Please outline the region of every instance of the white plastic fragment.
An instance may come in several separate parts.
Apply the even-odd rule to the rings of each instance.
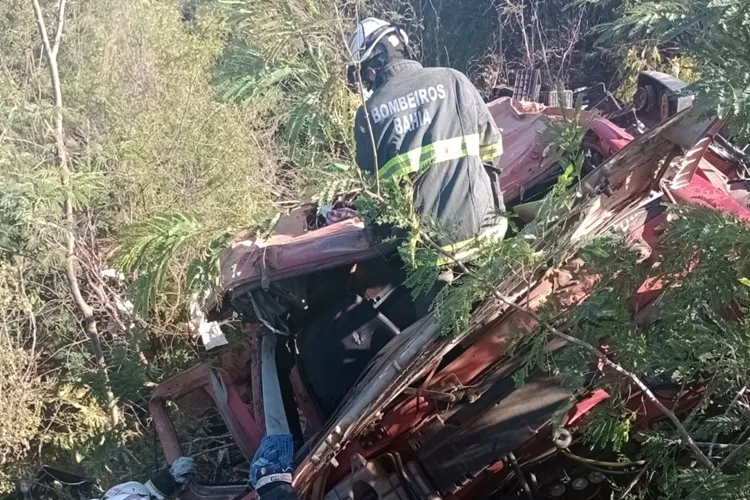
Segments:
[[[200,336],[206,350],[210,350],[220,346],[227,345],[228,342],[219,325],[217,322],[210,322],[206,320],[206,316],[202,306],[203,300],[199,300],[198,294],[194,294],[191,298],[189,306],[189,317],[188,328],[191,334]]]

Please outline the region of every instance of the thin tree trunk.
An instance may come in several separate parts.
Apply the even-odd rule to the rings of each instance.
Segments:
[[[89,338],[97,367],[104,378],[108,409],[112,426],[118,426],[120,415],[110,381],[93,310],[83,297],[80,290],[75,251],[76,242],[75,235],[75,221],[73,211],[72,194],[70,193],[71,173],[67,151],[64,141],[63,116],[63,105],[57,60],[57,56],[63,33],[66,0],[58,0],[58,23],[54,41],[54,45],[50,45],[49,36],[40,5],[38,0],[32,0],[37,24],[43,43],[43,50],[48,62],[55,108],[55,126],[54,130],[56,151],[61,172],[61,184],[68,190],[63,204],[63,217],[67,227],[65,232],[66,260],[65,268],[67,281],[75,303],[83,317],[85,331]]]

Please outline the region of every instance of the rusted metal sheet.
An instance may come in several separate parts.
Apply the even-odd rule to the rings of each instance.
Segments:
[[[523,200],[523,192],[525,187],[533,185],[539,180],[550,176],[550,167],[558,160],[549,154],[549,139],[547,132],[550,120],[560,120],[567,116],[572,117],[574,111],[553,107],[546,107],[536,104],[522,103],[506,97],[488,104],[488,108],[502,134],[503,140],[503,154],[500,159],[499,167],[501,168],[500,185],[505,200]],[[607,120],[593,113],[582,111],[578,118],[581,125],[591,130],[598,143],[599,150],[605,158],[615,154],[634,139],[631,135]]]
[[[293,236],[278,234],[266,239],[242,240],[224,251],[221,258],[221,290],[232,296],[242,295],[267,283],[368,259],[387,252],[396,246],[393,242],[382,243],[360,219],[352,218],[318,229]],[[210,311],[218,305],[218,298],[213,294],[207,301],[207,307]]]
[[[176,432],[165,407],[166,401],[173,401],[191,392],[203,390],[212,398],[221,416],[245,458],[250,462],[259,446],[264,433],[249,413],[226,372],[206,364],[202,364],[177,375],[161,383],[153,393],[149,403],[149,409],[166,457],[170,463],[183,455]]]

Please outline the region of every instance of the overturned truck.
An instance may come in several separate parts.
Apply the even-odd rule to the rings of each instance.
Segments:
[[[475,309],[468,329],[445,337],[423,301],[410,295],[393,241],[383,239],[356,217],[321,225],[316,206],[302,206],[278,222],[270,238],[236,239],[222,259],[223,290],[212,302],[213,315],[240,318],[247,348],[218,364],[197,366],[160,384],[149,405],[167,460],[190,453],[190,436],[176,423],[175,407],[205,421],[209,406],[220,432],[228,436],[235,450],[215,460],[239,471],[236,475],[208,474],[195,478],[182,493],[183,498],[230,500],[256,496],[240,478],[265,434],[292,433],[296,446],[294,486],[303,499],[349,499],[610,498],[609,484],[633,479],[622,471],[637,472],[636,462],[609,469],[613,455],[604,450],[595,453],[576,444],[587,414],[611,395],[597,387],[578,397],[558,430],[550,427],[549,420],[571,397],[552,376],[538,374],[517,388],[513,377],[523,360],[508,352],[510,336],[539,327],[534,317],[500,300],[490,299]],[[750,221],[748,187],[739,172],[741,160],[718,136],[719,122],[692,120],[690,110],[670,109],[655,83],[641,98],[639,112],[663,113],[648,131],[636,137],[596,113],[582,112],[578,118],[586,128],[587,174],[576,187],[578,207],[565,222],[565,241],[569,249],[561,267],[541,270],[529,279],[511,277],[496,286],[500,294],[534,311],[553,299],[562,307],[574,307],[590,294],[598,279],[575,256],[581,243],[616,228],[649,259],[658,259],[657,229],[668,223],[664,202],[704,205]],[[564,110],[503,98],[488,106],[503,133],[504,147],[499,181],[508,205],[529,221],[528,209],[551,189],[559,173],[544,132],[551,121],[563,119]],[[627,400],[636,417],[633,428],[647,428],[666,417],[635,387],[630,387]],[[661,387],[657,396],[676,411],[689,410],[699,399],[702,388]],[[644,315],[660,292],[659,283],[648,281],[633,298],[634,314]],[[549,349],[564,349],[564,344],[552,342]]]

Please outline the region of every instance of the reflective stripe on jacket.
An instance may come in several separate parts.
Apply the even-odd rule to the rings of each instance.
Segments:
[[[386,80],[366,102],[373,134],[371,138],[363,107],[358,110],[355,126],[358,166],[375,175],[375,156],[372,149],[373,136],[376,146],[378,165],[377,172],[381,179],[399,179],[409,175],[414,181],[416,209],[437,221],[446,235],[444,243],[454,243],[473,238],[497,223],[496,212],[504,209],[498,186],[492,186],[488,168],[495,168],[502,152],[501,136],[477,90],[463,73],[447,68],[423,68],[417,61],[397,60],[385,68]]]

